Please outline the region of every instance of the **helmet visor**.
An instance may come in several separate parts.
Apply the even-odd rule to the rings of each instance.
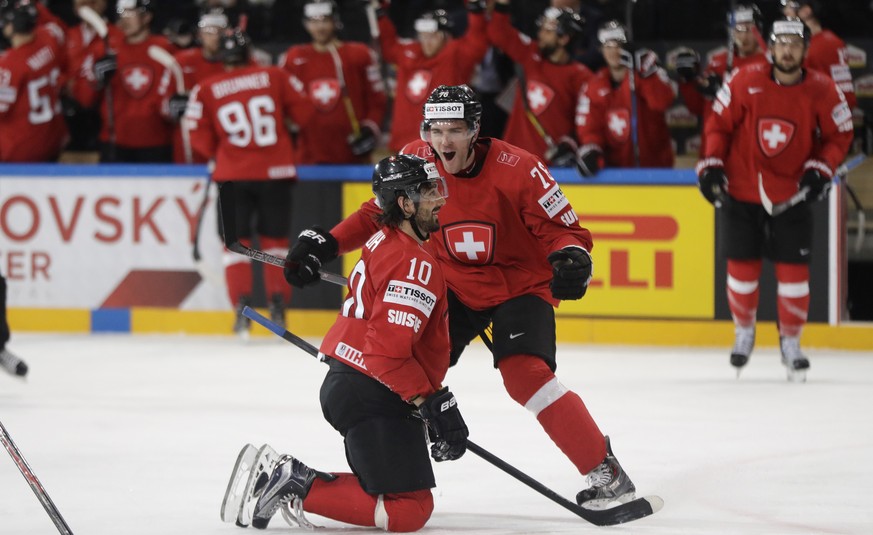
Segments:
[[[426,120],[422,122],[421,129],[421,139],[432,146],[436,147],[447,146],[459,146],[468,144],[476,133],[476,129],[463,119],[439,119],[437,120]]]

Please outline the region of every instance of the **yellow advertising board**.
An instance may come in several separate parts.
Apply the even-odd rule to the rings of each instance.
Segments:
[[[594,261],[594,278],[584,300],[563,302],[557,311],[559,315],[638,318],[714,318],[714,231],[713,208],[701,198],[694,186],[641,186],[563,185],[562,189],[579,216],[582,224],[591,230],[595,244],[592,254]],[[356,210],[373,195],[369,183],[345,183],[343,187],[343,218]],[[344,258],[344,272],[349,273],[360,255],[356,252]]]

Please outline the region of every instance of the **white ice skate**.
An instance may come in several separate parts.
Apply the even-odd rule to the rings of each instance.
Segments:
[[[248,471],[235,469],[228,487],[233,495],[232,501],[239,504],[235,518],[236,526],[247,527],[251,524],[253,513],[259,497],[265,486],[279,459],[279,454],[271,447],[265,444],[258,451],[253,461],[249,464],[244,461],[249,467]],[[233,512],[228,506],[227,522],[234,520]],[[247,455],[244,449],[239,456],[243,457]],[[245,485],[241,487],[244,480]],[[223,520],[225,515],[223,510]]]
[[[731,365],[736,368],[737,378],[738,378],[743,367],[747,364],[755,343],[755,326],[745,327],[737,325],[735,328],[735,342],[731,353],[730,360]]]
[[[786,369],[788,380],[792,382],[806,382],[806,373],[810,366],[809,359],[800,351],[799,337],[780,337],[780,345],[782,356],[782,362]]]

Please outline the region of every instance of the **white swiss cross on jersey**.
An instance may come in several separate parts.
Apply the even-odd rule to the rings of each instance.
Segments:
[[[792,139],[795,129],[794,125],[782,119],[770,118],[760,118],[758,122],[757,132],[759,145],[763,153],[768,157],[774,157],[783,151]]]
[[[154,73],[150,66],[143,64],[134,64],[123,67],[121,74],[123,85],[126,91],[132,96],[136,98],[141,98],[146,95],[151,87],[154,80]]]
[[[426,70],[419,70],[414,72],[407,83],[406,94],[409,100],[415,102],[423,100],[428,94],[427,90],[431,83],[432,73]]]
[[[494,240],[494,226],[490,224],[477,222],[464,222],[453,224],[443,227],[443,231],[446,247],[451,256],[461,263],[473,265],[482,265],[489,264],[493,258]]]
[[[338,101],[341,93],[338,80],[329,78],[324,78],[311,81],[308,90],[310,99],[316,109],[322,112],[329,112],[334,108]]]
[[[527,83],[527,91],[526,95],[531,111],[536,115],[540,115],[549,105],[552,101],[554,96],[554,91],[548,86],[540,82],[530,79]]]
[[[631,128],[630,121],[630,115],[628,109],[618,108],[608,110],[606,116],[608,132],[613,139],[622,143],[627,141],[629,137]]]

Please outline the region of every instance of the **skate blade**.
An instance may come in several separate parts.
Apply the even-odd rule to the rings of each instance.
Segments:
[[[788,381],[794,383],[805,383],[806,381],[807,370],[803,369],[799,370],[792,370],[790,369],[786,371]]]
[[[236,461],[221,507],[221,521],[230,523],[236,521],[238,512],[244,496],[247,482],[252,468],[257,459],[258,453],[258,449],[251,444],[247,444],[242,449]]]
[[[247,527],[251,524],[255,507],[257,503],[256,486],[261,475],[266,473],[268,479],[278,461],[278,453],[271,447],[265,444],[258,451],[257,458],[254,462],[247,481],[237,515],[237,525],[241,527]]]

